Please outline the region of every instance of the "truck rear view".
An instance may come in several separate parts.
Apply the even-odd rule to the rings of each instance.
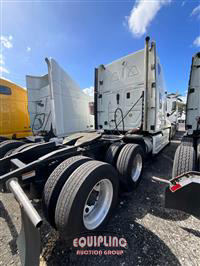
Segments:
[[[101,65],[96,69],[95,82],[95,125],[96,129],[102,129],[108,132],[113,132],[121,134],[134,133],[136,138],[137,135],[142,136],[148,147],[153,153],[158,153],[169,141],[169,137],[171,126],[166,117],[166,102],[165,87],[161,64],[159,58],[156,54],[156,46],[153,41],[150,48],[149,45],[149,39],[147,36],[145,49],[139,51],[119,59],[107,65]]]

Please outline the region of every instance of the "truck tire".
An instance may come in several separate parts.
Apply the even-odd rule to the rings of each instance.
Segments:
[[[175,153],[174,161],[173,165],[172,176],[173,178],[178,176],[186,172],[193,171],[195,171],[196,167],[196,156],[195,151],[193,146],[193,142],[189,141],[191,142],[184,142],[179,145]]]
[[[109,164],[93,160],[85,163],[75,170],[68,179],[62,189],[57,202],[55,216],[56,227],[62,237],[66,239],[83,232],[100,230],[108,220],[112,212],[116,205],[118,197],[118,191],[119,181],[117,171]]]
[[[67,159],[57,166],[51,174],[47,180],[44,187],[42,200],[43,210],[45,217],[47,220],[51,225],[51,226],[55,228],[55,214],[56,204],[61,190],[63,186],[68,178],[73,172],[75,170],[82,164],[90,160],[91,160],[91,158],[83,156],[74,156],[72,157]]]
[[[126,145],[120,142],[116,142],[116,143],[111,144],[108,149],[105,157],[105,161],[110,164],[114,166],[115,168],[117,160],[119,154],[121,150],[121,149]]]
[[[20,141],[10,140],[6,140],[8,141],[4,141],[0,143],[0,158],[3,158],[9,151],[14,149],[25,144],[24,142]]]
[[[136,188],[138,185],[140,181],[142,176],[143,166],[144,157],[143,150],[140,145],[136,144],[126,144],[122,149],[117,160],[117,169],[120,174],[120,180],[123,186],[123,187],[126,191],[130,191]]]

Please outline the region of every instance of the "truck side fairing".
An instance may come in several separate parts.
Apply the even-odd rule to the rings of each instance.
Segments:
[[[28,93],[29,107],[31,125],[35,133],[43,131],[48,132],[52,129],[54,134],[59,137],[65,136],[70,133],[75,132],[93,129],[94,127],[93,117],[90,113],[89,104],[93,101],[92,97],[86,95],[66,72],[52,59],[46,59],[48,67],[48,74],[41,77],[28,76],[26,77]]]
[[[199,130],[200,104],[200,53],[199,51],[192,59],[192,63],[191,67],[188,91],[187,99],[186,112],[186,129],[188,129],[188,134],[193,134],[193,131]]]

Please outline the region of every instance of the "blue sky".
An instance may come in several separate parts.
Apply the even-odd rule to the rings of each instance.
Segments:
[[[150,35],[151,39],[156,41],[158,54],[163,67],[168,92],[178,91],[184,95],[187,89],[191,60],[193,54],[200,50],[200,1],[184,0],[159,0],[153,1],[149,0],[127,1],[123,0],[118,1],[20,1],[0,0],[1,13],[0,38],[1,43],[0,58],[0,75],[25,87],[25,74],[38,75],[47,74],[47,68],[44,61],[44,57],[53,57],[77,82],[81,88],[90,88],[94,82],[94,68],[100,64],[106,64],[114,60],[144,47],[144,39],[146,35]]]

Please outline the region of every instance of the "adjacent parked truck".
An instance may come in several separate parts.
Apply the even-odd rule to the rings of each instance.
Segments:
[[[48,74],[41,76],[35,76],[27,75],[26,80],[28,95],[28,106],[30,117],[31,127],[33,131],[34,135],[42,135],[49,139],[52,137],[63,137],[75,132],[94,130],[94,116],[92,112],[94,101],[92,97],[84,93],[75,81],[70,76],[67,72],[62,69],[54,59],[50,58],[46,58],[45,60],[48,70]]]
[[[0,141],[2,140],[15,138],[16,139],[20,139],[32,135],[32,131],[30,127],[30,122],[28,110],[28,105],[27,90],[16,84],[10,81],[0,77]]]
[[[148,155],[157,154],[169,143],[171,127],[166,115],[166,95],[163,80],[163,73],[159,58],[156,53],[156,42],[149,43],[149,37],[147,37],[144,49],[119,59],[107,65],[100,65],[95,71],[94,108],[95,130],[88,132],[81,132],[69,135],[61,142],[54,139],[48,142],[36,143],[18,142],[17,148],[4,141],[0,147],[0,183],[3,191],[12,191],[19,202],[21,207],[25,233],[21,235],[25,237],[26,252],[22,252],[22,261],[27,265],[37,264],[39,251],[39,233],[38,229],[42,221],[36,210],[28,199],[26,195],[32,198],[42,198],[44,216],[53,228],[57,230],[62,238],[69,238],[82,232],[93,232],[104,227],[117,203],[119,187],[127,191],[131,191],[137,187],[142,177],[142,172],[145,159]],[[52,92],[50,87],[50,95],[37,104],[40,108],[44,108],[46,100],[48,102],[46,110],[42,111],[45,123],[35,122],[39,113],[33,105],[31,116],[32,124],[37,126],[41,125],[42,130],[52,128],[54,132],[60,131],[62,137],[65,132],[65,117],[70,111],[73,118],[75,109],[67,106],[66,113],[60,113],[61,117],[60,121],[51,117],[49,105],[54,105],[55,97],[52,97]],[[59,76],[54,76],[59,91],[65,86],[65,77],[59,74]],[[29,98],[39,102],[40,97],[33,93]],[[81,110],[83,101],[80,97],[80,105],[77,101],[77,109]],[[28,86],[28,89],[35,89],[35,81],[31,77],[33,86]],[[48,82],[41,81],[39,87],[45,87]],[[56,65],[53,61],[53,67],[56,74]],[[70,94],[68,94],[70,107]],[[69,93],[75,93],[71,89]],[[59,95],[58,100],[62,101]],[[35,238],[27,237],[31,235]]]
[[[69,135],[70,133],[94,130],[94,114],[93,116],[94,102],[93,97],[85,94],[72,78],[58,64],[54,59],[50,58],[45,59],[48,69],[48,74],[41,76],[36,76],[26,75],[26,89],[21,87],[10,81],[0,78],[0,141],[7,139],[12,139],[26,141],[37,141],[42,139],[46,141],[54,137],[58,138]],[[19,144],[12,141],[12,145],[10,144],[13,148]],[[29,137],[31,136],[38,136],[36,137]]]
[[[169,186],[166,191],[165,202],[166,207],[181,210],[200,218],[200,209],[199,205],[200,199],[200,51],[193,56],[192,61],[188,89],[186,108],[186,132],[182,139],[181,143],[178,147],[175,154],[173,166],[172,177],[171,181],[161,180],[167,182]]]

